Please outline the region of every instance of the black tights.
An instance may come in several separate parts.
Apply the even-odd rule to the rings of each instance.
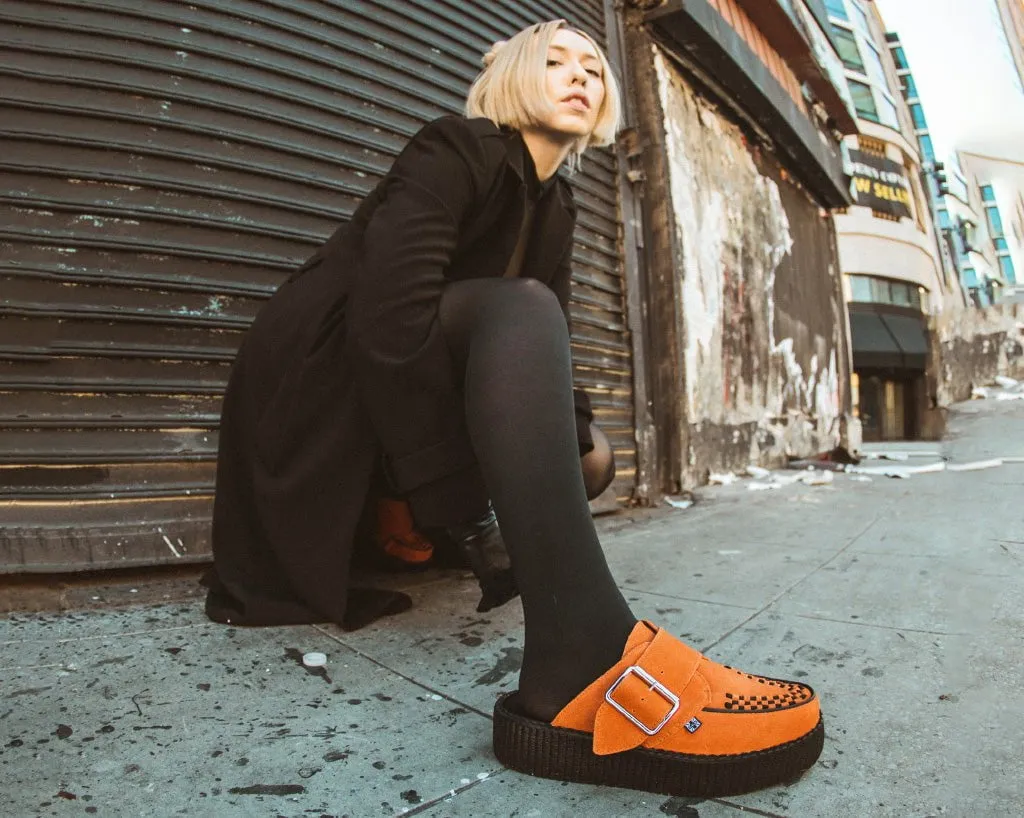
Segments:
[[[553,291],[535,279],[473,279],[448,285],[441,300],[440,321],[453,355],[465,366],[466,424],[493,503],[521,595],[525,620],[524,660],[520,676],[521,703],[526,714],[549,721],[581,690],[619,659],[627,637],[636,621],[610,573],[593,525],[576,441],[569,341],[564,317]]]

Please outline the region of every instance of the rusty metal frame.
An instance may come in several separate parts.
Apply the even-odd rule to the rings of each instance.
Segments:
[[[653,478],[658,452],[656,428],[651,413],[651,401],[649,396],[647,327],[644,318],[647,293],[643,251],[645,247],[644,222],[639,191],[644,176],[638,165],[640,150],[637,138],[637,118],[633,80],[627,61],[620,2],[604,0],[607,44],[609,59],[619,74],[623,103],[623,123],[615,148],[618,160],[618,176],[622,229],[621,238],[624,269],[626,318],[629,330],[633,362],[634,421],[637,465],[634,500],[643,506],[660,501],[660,487]]]

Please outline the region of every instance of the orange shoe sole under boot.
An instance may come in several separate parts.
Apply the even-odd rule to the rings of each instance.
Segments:
[[[504,765],[521,772],[552,779],[629,788],[670,795],[711,797],[738,794],[793,780],[815,763],[823,748],[824,730],[818,698],[809,686],[747,674],[711,661],[663,630],[643,620],[636,625],[628,640],[621,660],[572,700],[550,724],[517,713],[517,693],[503,695],[495,706],[493,727],[495,755]]]

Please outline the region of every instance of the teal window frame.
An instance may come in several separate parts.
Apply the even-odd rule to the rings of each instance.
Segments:
[[[917,138],[921,149],[921,156],[923,161],[931,163],[935,163],[935,154],[933,144],[930,135],[922,135]]]
[[[986,216],[988,223],[990,234],[993,239],[1004,238],[1004,229],[999,212],[997,207],[991,206],[985,208]]]
[[[914,103],[909,106],[915,128],[919,130],[926,130],[928,127],[922,106],[918,103]]]
[[[824,0],[827,13],[831,16],[846,21],[850,20],[844,0]]]
[[[1001,271],[1005,280],[1010,284],[1015,284],[1016,282],[1015,268],[1012,259],[1009,255],[1000,255],[998,259]]]

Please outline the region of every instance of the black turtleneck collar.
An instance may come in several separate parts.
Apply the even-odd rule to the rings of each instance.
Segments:
[[[530,198],[536,201],[543,197],[557,182],[557,173],[542,182],[538,177],[534,160],[524,141],[520,132],[503,126],[502,131],[506,138],[510,163],[526,185]]]

